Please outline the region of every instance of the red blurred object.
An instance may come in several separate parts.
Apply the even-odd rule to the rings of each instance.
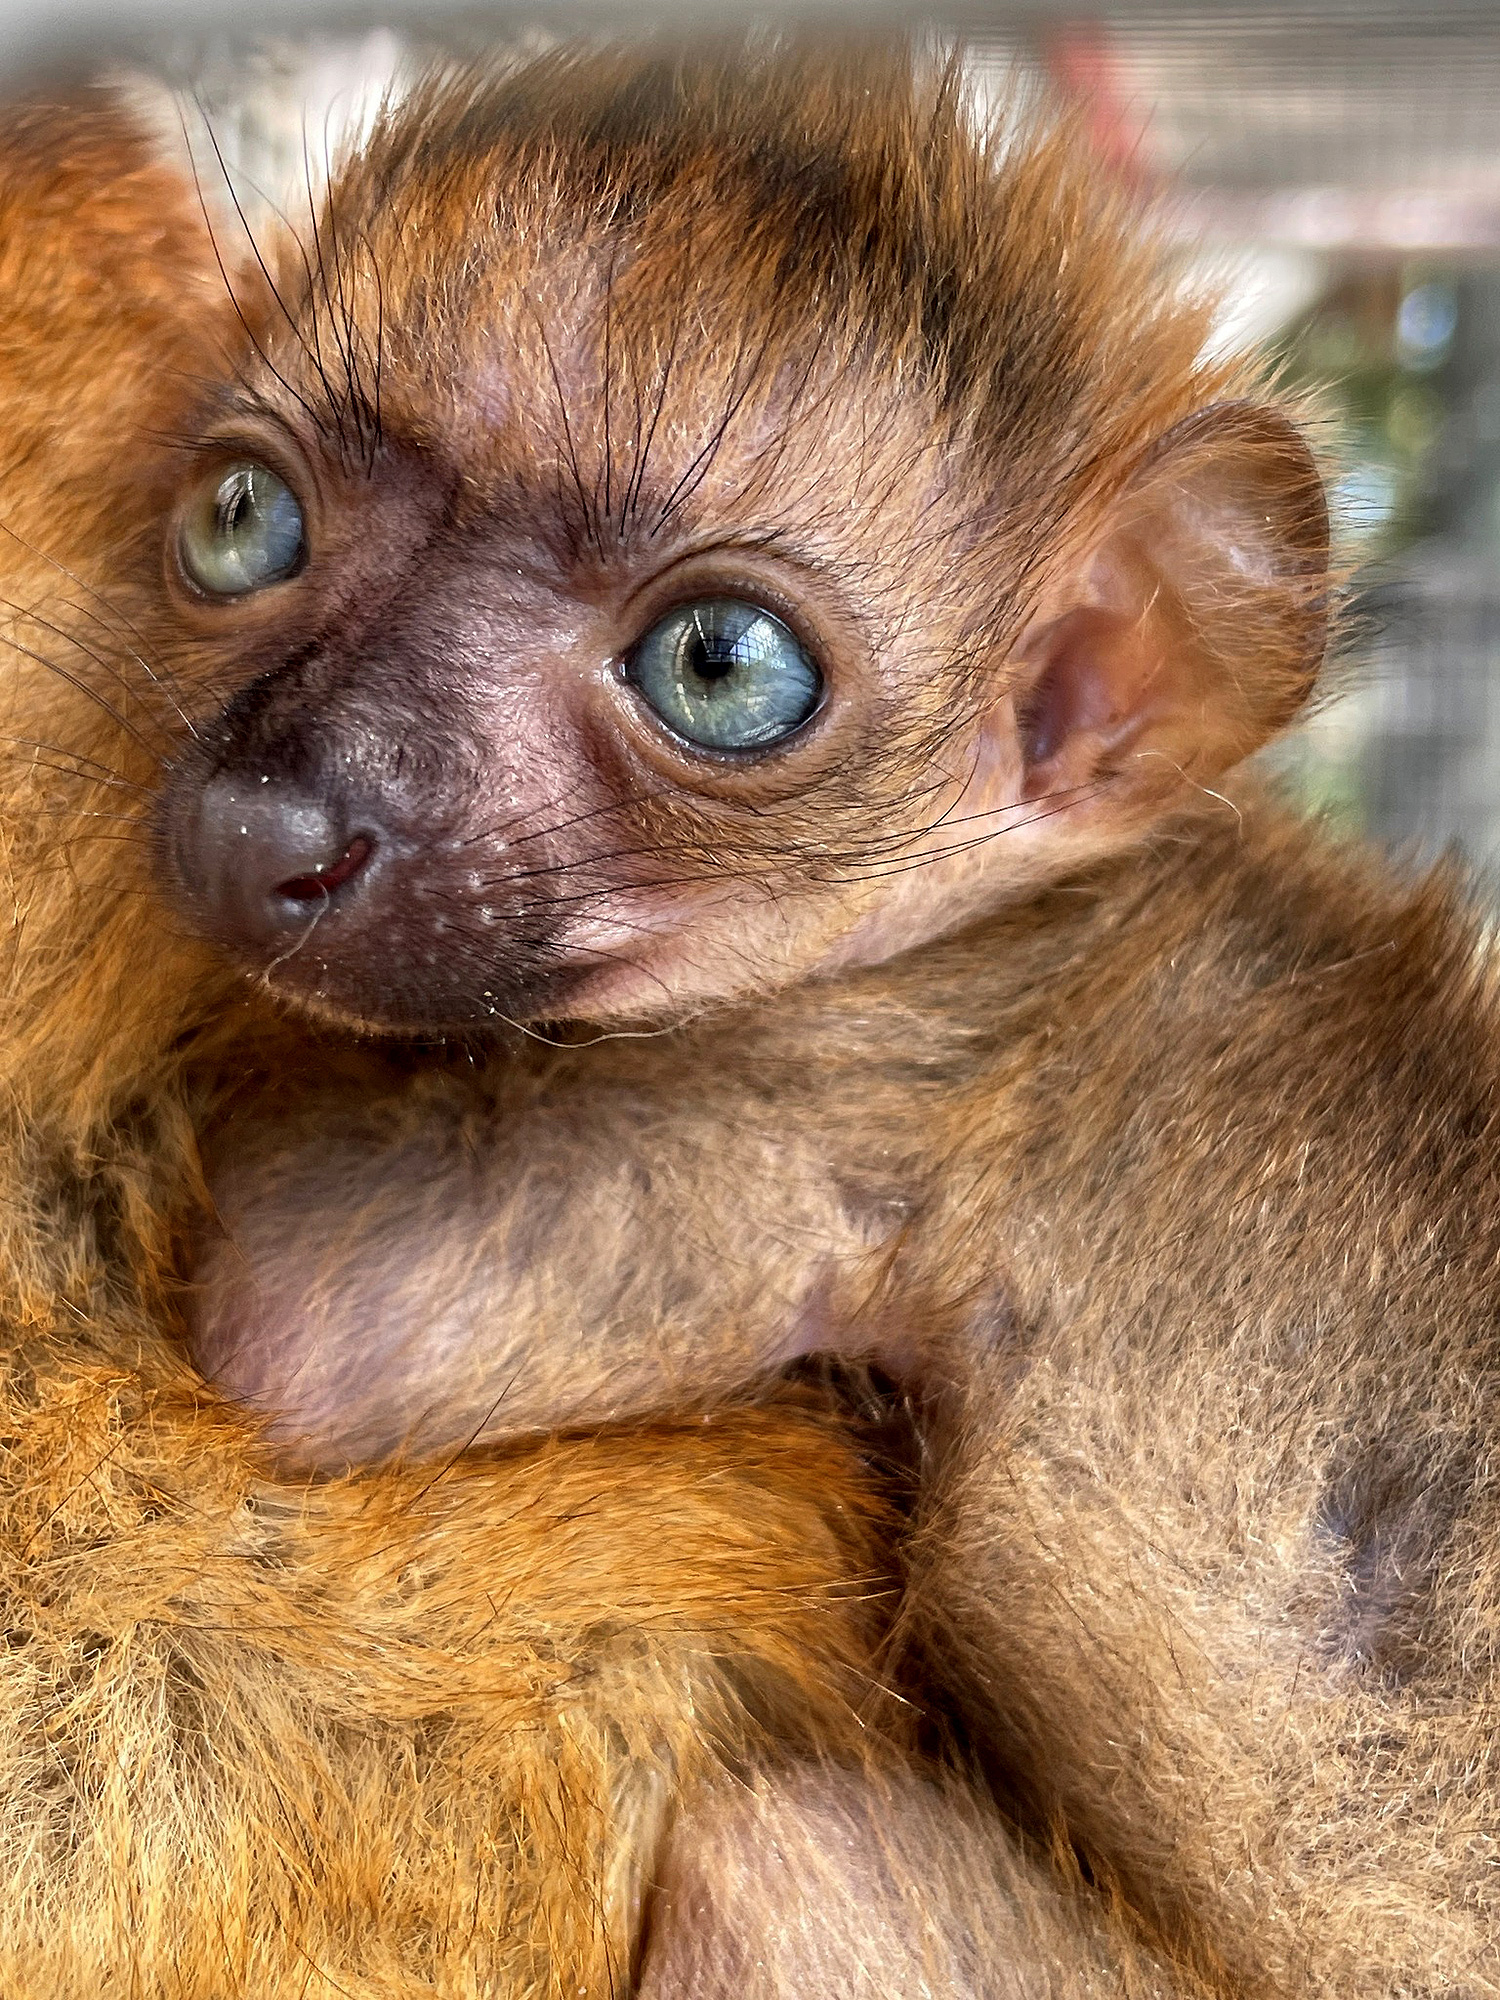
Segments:
[[[1097,153],[1128,183],[1147,186],[1156,179],[1149,146],[1148,117],[1142,114],[1131,94],[1129,73],[1109,28],[1099,23],[1063,24],[1044,33],[1042,44],[1044,67],[1061,96],[1082,106],[1088,136]]]

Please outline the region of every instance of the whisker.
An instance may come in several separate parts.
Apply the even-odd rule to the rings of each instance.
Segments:
[[[524,870],[510,871],[485,879],[482,886],[489,888],[565,875],[586,868],[611,866],[617,862],[659,855],[670,850],[662,841],[649,844],[601,852],[559,861]],[[677,843],[679,849],[693,843]]]
[[[84,820],[103,820],[127,824],[139,830],[145,830],[145,823],[139,814],[73,808],[63,805],[26,807],[17,815],[29,821],[41,818],[59,818],[71,821]]]
[[[609,899],[619,894],[619,884],[602,883],[568,894],[555,895],[549,894],[522,905],[515,914],[518,920],[539,913],[566,908],[574,908]],[[663,889],[705,887],[705,877],[697,873],[677,876],[664,875],[647,877],[630,886],[635,890],[658,890]],[[644,928],[637,925],[626,925],[627,928]]]
[[[289,947],[270,961],[259,975],[259,983],[269,989],[271,974],[279,967],[298,954],[308,943],[331,903],[331,896],[325,888],[321,901],[313,906],[308,923]]]
[[[301,130],[301,143],[306,201],[317,270],[317,276],[323,298],[329,309],[332,335],[342,361],[345,377],[352,394],[351,363],[347,350],[339,339],[336,324],[332,323],[332,296],[314,192],[305,112]],[[310,294],[314,292],[313,275],[300,235],[293,234],[307,274]],[[315,307],[312,316],[312,338],[318,351],[321,374],[321,342],[318,324],[319,316]]]
[[[1045,811],[1035,812],[1007,827],[994,828],[970,841],[958,843],[926,854],[913,856],[903,862],[893,861],[863,873],[843,873],[839,879],[852,881],[885,879],[892,876],[913,871],[932,862],[968,852],[1004,835],[1044,822],[1099,794],[1104,789],[1102,785],[1073,787],[1072,795]]]
[[[523,293],[525,301],[531,312],[550,372],[563,431],[565,455],[580,507],[584,532],[597,548],[603,548],[598,525],[584,480],[567,408],[567,401],[555,356],[540,312],[528,293]],[[561,487],[561,467],[559,467],[559,491]]]
[[[80,606],[69,605],[108,633],[114,634],[117,627],[134,640],[145,642],[139,627],[105,595],[57,558],[30,542],[6,522],[0,520],[0,530],[36,559],[47,564],[93,600],[109,618]],[[182,707],[174,691],[177,685],[176,676],[159,674],[133,644],[127,643],[125,649],[151,681],[162,690],[189,731],[197,738],[198,733],[191,719]]]
[[[332,264],[337,290],[337,301],[325,291],[331,318],[342,323],[342,338],[335,325],[335,339],[343,359],[352,397],[356,373],[354,355],[355,321],[345,279],[345,257],[340,243],[331,156],[330,123],[333,114],[331,105],[325,111],[323,137],[327,197],[325,211],[332,254]]]
[[[515,847],[549,837],[617,811],[647,803],[666,794],[671,788],[665,784],[657,788],[628,793],[559,822],[554,822],[521,834],[510,834],[506,828],[523,824],[531,814],[548,810],[562,795],[561,793],[507,822],[499,821],[462,842],[467,847],[503,834],[507,847]]]
[[[311,405],[275,367],[245,316],[222,256],[192,149],[186,119],[184,115],[181,121],[196,193],[214,259],[232,309],[254,352],[271,375],[299,405],[319,432],[324,431],[324,425]],[[228,171],[202,100],[195,100],[237,212],[240,207],[229,184]]]
[[[620,527],[623,534],[627,519],[635,517],[646,477],[651,450],[665,410],[677,360],[682,332],[686,319],[686,305],[692,261],[692,239],[690,223],[687,251],[679,263],[679,291],[675,310],[671,316],[672,334],[666,357],[659,370],[656,398],[649,425],[642,439],[639,421],[636,426],[636,462],[622,505]]]
[[[90,829],[82,829],[73,837],[77,840],[88,840],[130,844],[139,841],[143,829],[138,826],[130,832],[112,832]]]
[[[846,858],[834,856],[829,881],[856,882],[885,879],[967,853],[1004,835],[1042,822],[1097,795],[1097,786],[1061,787],[1032,799],[1016,801],[952,818],[950,808],[925,825],[875,840]],[[486,890],[548,880],[559,880],[623,861],[662,856],[671,849],[659,841],[644,845],[602,851],[486,878],[481,886]],[[546,894],[521,905],[512,915],[519,921],[541,912],[596,902],[622,893],[622,885],[614,882],[592,885],[573,894]],[[955,828],[997,819],[1007,821],[966,840],[954,840],[920,852],[902,853],[944,826]],[[630,891],[699,886],[715,878],[709,872],[675,876],[650,876],[624,886]],[[789,876],[805,864],[805,851],[792,845],[778,861]],[[678,852],[690,851],[698,844],[687,840],[675,843]]]
[[[124,643],[124,652],[141,670],[153,687],[159,690],[194,741],[202,741],[198,728],[178,697],[176,677],[158,673],[144,656],[132,645]],[[123,643],[110,624],[98,613],[65,599],[68,609],[87,619],[108,639],[114,639],[116,644]],[[73,643],[82,644],[74,634]]]
[[[682,508],[708,475],[740,410],[759,376],[770,347],[777,318],[772,314],[747,372],[743,368],[744,356],[737,365],[726,405],[715,427],[666,498],[650,531],[654,539],[673,514]]]
[[[0,742],[39,754],[32,760],[37,766],[63,776],[72,776],[85,782],[134,790],[148,796],[153,788],[124,776],[102,761],[80,752],[32,738],[0,734]],[[52,757],[72,758],[76,764],[91,766],[90,770],[72,769],[46,761]]]
[[[229,171],[221,157],[220,161],[229,193],[253,254],[280,309],[298,343],[310,360],[324,393],[324,399],[333,418],[342,453],[348,451],[343,426],[343,406],[325,368],[322,354],[312,268],[300,235],[285,210],[241,167],[237,170],[241,181],[258,197],[277,220],[299,256],[307,283],[307,295],[312,307],[307,334],[290,312],[269,273],[234,188],[230,184]],[[349,406],[353,413],[352,397]]]
[[[112,678],[126,696],[138,695],[138,691],[117,664],[101,654],[81,639],[35,609],[28,608],[8,599],[0,598],[0,607],[10,611],[26,623],[35,625],[61,639],[64,643],[75,647]],[[156,727],[161,728],[159,718],[151,716],[151,720]]]
[[[386,312],[384,282],[379,261],[371,254],[370,267],[376,290],[377,315],[374,366],[373,427],[371,447],[371,464],[383,444],[383,417],[382,398],[385,352]]]
[[[135,741],[160,769],[163,761],[161,755],[129,720],[102,694],[60,664],[35,651],[9,635],[0,635],[0,642],[52,673],[93,702]]]
[[[612,455],[613,339],[613,299],[619,249],[618,238],[611,241],[605,284],[603,346],[601,376],[600,411],[602,422],[603,452],[603,495],[602,512],[605,518],[612,518]]]

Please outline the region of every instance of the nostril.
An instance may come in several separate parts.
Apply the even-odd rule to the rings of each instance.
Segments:
[[[309,902],[327,898],[358,874],[366,864],[374,850],[374,840],[367,835],[356,835],[337,859],[326,866],[320,865],[309,872],[298,874],[277,884],[274,893],[291,901]]]
[[[384,843],[384,831],[361,809],[354,833],[339,801],[316,790],[223,769],[205,785],[178,824],[172,851],[195,916],[214,939],[254,955],[276,948],[334,900],[363,888]]]

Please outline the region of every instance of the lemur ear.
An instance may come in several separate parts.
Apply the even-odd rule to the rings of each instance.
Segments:
[[[1255,750],[1295,716],[1312,688],[1327,641],[1329,525],[1322,480],[1304,438],[1281,413],[1245,402],[1210,407],[1168,432],[1117,502],[1101,536],[1022,638],[1018,704],[1027,797],[1086,791],[1082,812],[1134,819],[1188,781],[1207,781]]]

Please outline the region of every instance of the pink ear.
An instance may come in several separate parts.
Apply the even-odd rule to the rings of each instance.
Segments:
[[[1019,708],[1028,797],[1093,787],[1102,806],[1134,804],[1159,793],[1170,774],[1202,781],[1248,755],[1295,715],[1314,683],[1327,635],[1328,519],[1321,481],[1306,443],[1280,412],[1234,403],[1205,410],[1169,433],[1116,504],[1105,531],[1054,607],[1024,636],[1020,653],[1032,672]]]

